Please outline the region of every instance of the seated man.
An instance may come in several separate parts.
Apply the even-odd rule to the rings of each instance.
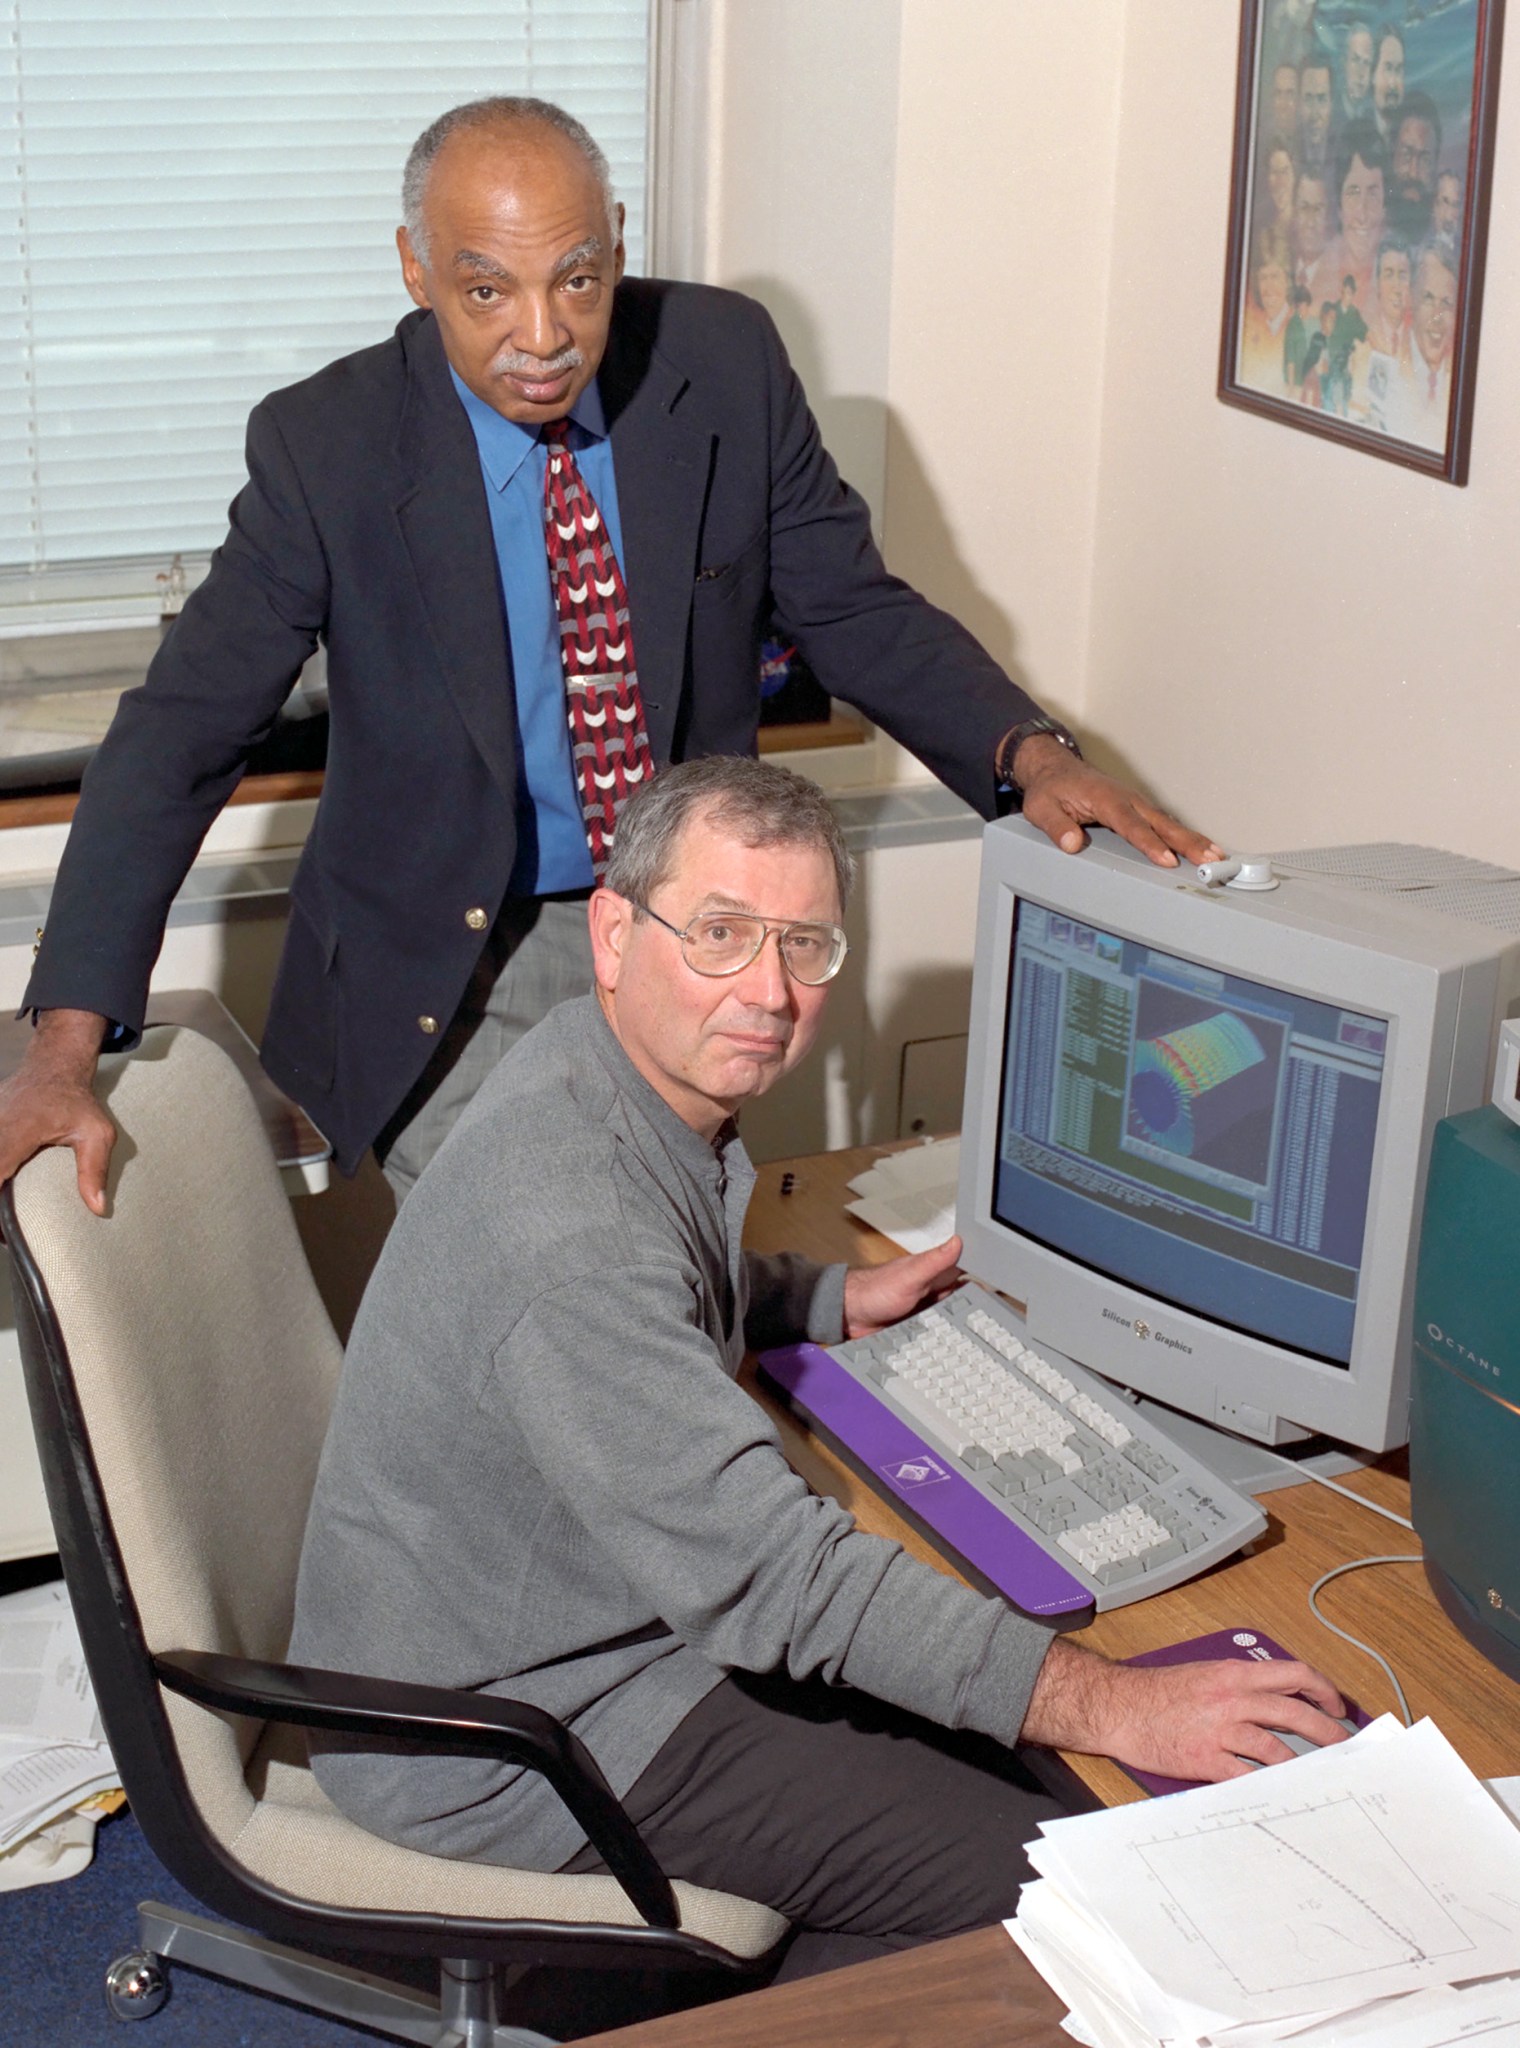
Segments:
[[[576,1728],[669,1874],[769,1903],[802,1929],[786,1961],[793,1975],[988,1922],[1015,1909],[1024,1841],[1055,1808],[1013,1748],[1019,1740],[1100,1753],[1180,1776],[1221,1778],[1287,1755],[1273,1728],[1333,1742],[1339,1702],[1330,1684],[1303,1664],[1224,1664],[1143,1671],[1109,1664],[871,1535],[792,1473],[767,1416],[734,1381],[745,1347],[864,1333],[898,1319],[954,1280],[959,1244],[858,1272],[740,1251],[752,1175],[734,1116],[806,1054],[845,948],[841,920],[852,866],[831,812],[811,784],[763,761],[712,758],[670,769],[628,804],[590,920],[596,991],[553,1010],[489,1077],[401,1211],[356,1321],[305,1540],[292,1654],[298,1661],[496,1692],[546,1709]],[[540,1778],[488,1760],[425,1759],[331,1745],[315,1754],[317,1777],[346,1814],[385,1837],[435,1853],[549,1870],[600,1868],[574,1822]]]

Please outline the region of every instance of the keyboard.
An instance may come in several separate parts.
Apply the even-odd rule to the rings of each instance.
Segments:
[[[1265,1531],[1266,1517],[1255,1501],[1233,1489],[1099,1378],[1060,1354],[1031,1346],[1023,1320],[1003,1301],[972,1281],[936,1305],[874,1336],[823,1348],[809,1343],[768,1352],[759,1361],[763,1377],[879,1491],[887,1490],[904,1516],[973,1581],[1031,1615],[1068,1627],[1190,1579]]]

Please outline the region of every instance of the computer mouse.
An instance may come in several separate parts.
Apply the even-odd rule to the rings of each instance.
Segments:
[[[1297,1757],[1323,1747],[1308,1738],[1287,1730],[1274,1729],[1273,1732]],[[1358,1733],[1361,1725],[1347,1716],[1335,1717],[1348,1736]],[[1264,1767],[1261,1760],[1252,1758],[1242,1758],[1255,1769]]]

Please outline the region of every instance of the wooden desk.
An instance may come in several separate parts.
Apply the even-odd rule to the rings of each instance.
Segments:
[[[1060,2025],[1065,2008],[1000,1928],[985,1928],[888,1957],[583,2039],[574,2048],[1073,2048]]]
[[[1000,1929],[986,1929],[875,1962],[592,2038],[615,2048],[942,2048],[951,2040],[960,2048],[1070,2048],[1058,2024],[1063,2008]],[[1307,1607],[1308,1588],[1323,1571],[1357,1557],[1419,1552],[1418,1538],[1309,1481],[1268,1495],[1269,1529],[1252,1550],[1183,1586],[1097,1618],[1077,1639],[1116,1659],[1231,1626],[1253,1626],[1316,1665],[1371,1713],[1396,1709],[1385,1676],[1374,1663],[1320,1626]],[[1430,1714],[1477,1775],[1520,1774],[1520,1687],[1480,1657],[1442,1615],[1417,1564],[1350,1573],[1320,1595],[1325,1613],[1378,1647],[1397,1670],[1415,1716]],[[775,1162],[761,1171],[747,1226],[746,1241],[762,1252],[796,1249],[854,1264],[878,1263],[897,1248],[845,1212],[846,1183],[886,1147]],[[815,1488],[847,1504],[862,1527],[896,1539],[943,1570],[950,1568],[854,1473],[756,1387],[751,1370],[750,1388],[777,1419],[790,1459]],[[1407,1516],[1409,1496],[1406,1459],[1398,1452],[1341,1483]],[[1106,1805],[1145,1796],[1117,1766],[1105,1760],[1072,1756],[1068,1761]],[[782,1172],[794,1176],[793,1193],[780,1194]]]
[[[1414,1535],[1308,1481],[1264,1497],[1270,1527],[1248,1556],[1241,1556],[1176,1589],[1097,1617],[1076,1639],[1116,1659],[1235,1625],[1257,1628],[1317,1666],[1372,1714],[1397,1708],[1380,1667],[1319,1625],[1307,1607],[1307,1590],[1325,1570],[1356,1558],[1389,1553],[1416,1555],[1421,1547]],[[1375,1644],[1397,1670],[1415,1716],[1431,1714],[1473,1770],[1483,1777],[1520,1773],[1520,1688],[1470,1647],[1442,1614],[1417,1564],[1349,1574],[1326,1589],[1320,1603],[1329,1617]],[[762,1169],[749,1217],[746,1240],[762,1252],[801,1247],[816,1256],[866,1265],[892,1257],[897,1248],[845,1212],[847,1182],[884,1148],[871,1148],[775,1163]],[[812,1485],[849,1505],[861,1526],[892,1537],[946,1570],[945,1563],[831,1452],[757,1390],[783,1432],[788,1455]],[[1409,1496],[1406,1455],[1399,1451],[1340,1483],[1407,1517]],[[1072,1757],[1072,1765],[1107,1805],[1145,1796],[1118,1767],[1103,1760]],[[794,1193],[780,1195],[781,1175],[794,1176]]]

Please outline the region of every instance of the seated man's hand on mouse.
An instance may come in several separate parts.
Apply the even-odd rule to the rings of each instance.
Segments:
[[[1178,1779],[1216,1781],[1242,1776],[1259,1765],[1286,1761],[1294,1753],[1287,1738],[1300,1738],[1305,1749],[1346,1741],[1345,1702],[1327,1678],[1300,1660],[1214,1661],[1147,1667],[1112,1663],[1059,1637],[1048,1650],[1022,1729],[1022,1739],[1087,1754],[1111,1756],[1126,1766]]]
[[[1303,1755],[1322,1745],[1319,1741],[1290,1730],[1273,1730],[1279,1742],[1285,1745],[1293,1756]],[[1339,1725],[1348,1737],[1358,1732],[1358,1724],[1347,1715],[1336,1716]],[[1285,1759],[1247,1757],[1242,1759],[1253,1768],[1261,1768],[1264,1762],[1281,1761]]]

